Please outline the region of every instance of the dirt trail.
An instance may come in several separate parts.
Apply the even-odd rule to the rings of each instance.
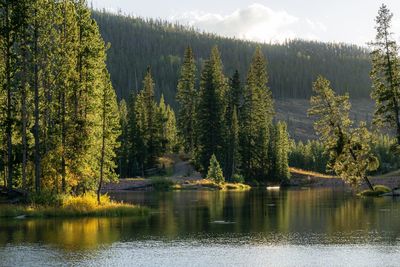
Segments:
[[[172,175],[166,178],[174,182],[182,182],[188,180],[198,180],[202,178],[200,173],[196,172],[193,166],[189,161],[185,161],[180,158],[179,155],[171,155],[167,156],[173,161],[173,171]],[[103,192],[111,191],[130,190],[141,190],[146,191],[150,189],[151,185],[151,180],[144,178],[138,178],[134,179],[120,179],[118,183],[108,183],[103,186]]]
[[[176,155],[173,157],[174,161],[173,170],[173,174],[171,177],[167,177],[174,181],[189,180],[196,180],[201,179],[201,174],[195,171],[194,167],[193,166],[190,162],[191,161],[184,161],[178,156]]]
[[[316,173],[300,170],[299,169],[291,168],[291,175],[290,184],[294,186],[324,187],[341,188],[350,188],[341,178],[334,176],[328,176]],[[374,177],[370,177],[370,180],[373,185],[383,185],[393,188],[400,187],[400,170],[395,172],[390,173],[383,175],[378,175]],[[361,190],[367,189],[367,185],[363,183],[360,187]]]

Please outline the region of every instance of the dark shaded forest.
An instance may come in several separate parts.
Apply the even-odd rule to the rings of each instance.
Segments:
[[[367,50],[353,45],[323,43],[298,40],[288,42],[284,44],[261,44],[253,42],[221,37],[212,34],[204,33],[184,26],[157,20],[137,18],[103,12],[95,11],[91,14],[98,24],[103,38],[107,42],[112,43],[108,53],[107,65],[111,75],[113,85],[119,98],[127,99],[131,91],[141,89],[141,82],[145,74],[146,68],[150,64],[155,78],[155,92],[158,99],[164,93],[166,102],[176,107],[175,96],[180,67],[183,60],[183,53],[186,47],[190,45],[193,49],[199,71],[208,56],[211,49],[214,45],[218,45],[224,65],[224,72],[230,76],[237,69],[242,77],[245,77],[254,51],[259,45],[268,61],[269,85],[275,99],[290,98],[309,99],[312,93],[312,83],[319,73],[328,78],[339,93],[349,92],[352,98],[369,98],[371,85],[369,76],[370,68],[369,54]]]

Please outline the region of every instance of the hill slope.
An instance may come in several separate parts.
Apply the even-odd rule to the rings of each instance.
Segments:
[[[222,54],[226,75],[231,75],[236,68],[244,81],[249,63],[256,47],[260,45],[268,60],[269,84],[275,98],[295,98],[308,99],[311,94],[311,88],[312,82],[318,74],[322,74],[332,81],[332,85],[340,92],[349,92],[353,98],[369,98],[370,84],[369,76],[370,64],[368,52],[353,45],[333,44],[302,41],[293,41],[282,45],[260,44],[252,42],[220,37],[210,34],[203,33],[177,25],[171,24],[165,22],[135,18],[95,11],[92,15],[99,25],[104,41],[111,43],[111,47],[108,53],[108,67],[111,74],[113,84],[119,98],[126,98],[131,91],[141,87],[141,81],[147,66],[151,65],[155,80],[157,97],[164,93],[167,102],[174,106],[176,86],[184,49],[189,45],[193,48],[200,70],[203,61],[207,58],[212,47],[217,44]]]

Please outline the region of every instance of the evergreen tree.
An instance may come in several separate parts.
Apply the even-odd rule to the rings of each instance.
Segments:
[[[58,126],[57,128],[59,137],[57,147],[55,150],[57,153],[55,157],[60,160],[58,169],[61,176],[61,190],[66,194],[70,179],[67,174],[68,166],[71,162],[73,155],[71,139],[75,118],[71,116],[72,112],[71,108],[72,104],[71,99],[72,89],[76,86],[78,74],[77,70],[78,56],[78,26],[76,16],[76,8],[73,2],[68,0],[62,0],[58,6],[58,13],[60,17],[59,38],[60,44],[56,46],[59,60],[56,63],[58,75],[56,74],[55,85],[58,89],[57,103],[56,110],[57,108]]]
[[[225,114],[226,106],[225,97],[227,88],[226,80],[222,71],[223,68],[219,52],[217,47],[214,47],[211,52],[210,58],[205,62],[201,77],[200,88],[200,92],[197,110],[197,120],[196,135],[198,139],[198,144],[196,160],[200,166],[201,171],[205,174],[209,164],[209,160],[214,153],[218,158],[223,158],[225,137],[226,130],[225,123]]]
[[[289,136],[287,130],[287,125],[283,122],[278,122],[275,128],[274,153],[275,161],[273,174],[276,180],[281,181],[286,181],[290,178],[289,165],[289,149],[290,151]]]
[[[100,205],[100,195],[103,183],[117,180],[117,176],[115,172],[116,167],[115,160],[116,154],[115,152],[119,145],[117,140],[120,134],[120,125],[117,101],[115,92],[112,86],[108,72],[104,69],[104,83],[102,87],[102,96],[101,100],[102,104],[101,109],[101,135],[99,139],[101,140],[100,169],[97,193],[97,200]]]
[[[239,137],[239,125],[238,114],[242,105],[243,99],[243,92],[238,71],[236,71],[233,75],[230,80],[229,87],[227,93],[227,105],[226,110],[225,121],[227,129],[226,136],[226,140],[227,144],[225,154],[224,172],[227,178],[231,179],[232,175],[234,175],[240,164],[239,143],[238,139]]]
[[[213,154],[210,159],[209,167],[208,168],[207,179],[210,179],[219,184],[224,182],[225,180],[222,170],[218,161],[215,155],[216,154]]]
[[[2,93],[4,96],[2,110],[4,113],[2,124],[2,128],[6,130],[4,132],[5,150],[6,158],[4,159],[6,167],[5,169],[6,173],[6,185],[9,190],[13,189],[14,160],[13,149],[13,133],[15,125],[15,114],[16,104],[14,96],[17,90],[15,79],[19,69],[16,61],[18,56],[15,50],[17,42],[18,23],[17,23],[19,15],[16,11],[17,9],[17,5],[16,1],[5,0],[0,2],[0,7],[2,11],[0,14],[0,32],[1,36],[0,40],[2,60]]]
[[[19,52],[20,55],[17,59],[17,64],[20,66],[18,75],[16,76],[18,81],[18,94],[19,104],[18,108],[20,111],[18,124],[20,125],[19,134],[21,141],[20,155],[21,159],[21,182],[20,184],[23,190],[27,189],[28,182],[27,173],[29,140],[28,136],[29,118],[30,95],[29,92],[29,68],[30,64],[29,55],[30,49],[29,45],[31,40],[29,27],[30,21],[30,14],[32,10],[32,1],[28,0],[21,0],[16,3],[16,12],[19,18],[19,26],[16,32],[16,39],[18,40]]]
[[[137,151],[137,159],[143,176],[145,168],[152,168],[156,165],[158,157],[164,152],[165,144],[163,137],[163,127],[164,119],[156,102],[154,96],[154,84],[149,67],[147,73],[143,81],[143,88],[136,97],[134,106],[135,112],[134,118],[135,128],[134,138],[135,148]]]
[[[168,141],[167,138],[167,122],[168,118],[167,111],[167,105],[165,102],[164,96],[162,93],[158,107],[158,111],[159,117],[158,119],[160,120],[162,128],[162,153],[166,152],[167,150]]]
[[[129,152],[130,148],[129,137],[129,123],[128,110],[127,105],[125,100],[121,100],[119,104],[119,114],[121,130],[121,134],[119,138],[119,142],[121,145],[118,151],[118,155],[119,159],[118,161],[119,175],[120,178],[126,178],[128,177],[129,169],[128,171],[129,165]]]
[[[177,131],[175,114],[171,107],[170,106],[165,104],[164,98],[162,94],[159,106],[163,124],[163,139],[165,144],[164,151],[164,152],[169,153],[179,152],[179,149],[178,133]]]
[[[181,70],[177,88],[176,98],[179,105],[178,118],[178,124],[179,134],[184,143],[184,148],[186,152],[193,153],[195,142],[195,113],[197,94],[195,87],[196,79],[196,64],[192,50],[189,46],[185,51],[183,63]]]
[[[354,186],[358,185],[363,178],[371,190],[374,190],[367,176],[367,171],[372,171],[377,169],[379,165],[377,158],[372,154],[370,145],[372,136],[368,131],[364,123],[360,124],[359,128],[352,128],[353,123],[349,118],[350,104],[348,95],[341,96],[334,93],[330,86],[330,82],[324,78],[320,76],[314,84],[313,88],[315,95],[311,98],[310,103],[309,115],[314,116],[317,118],[314,124],[315,131],[320,135],[320,139],[324,146],[330,160],[327,167],[335,172],[338,176],[343,178],[347,182]]]
[[[269,131],[274,111],[272,98],[270,89],[267,87],[268,77],[266,69],[266,61],[259,47],[255,53],[249,71],[244,93],[244,100],[240,115],[241,128],[240,137],[240,144],[242,160],[242,168],[244,176],[248,179],[253,179],[255,178],[263,180],[267,179],[268,173],[271,163],[268,158],[268,150],[270,139],[270,135]]]
[[[241,84],[239,72],[236,69],[233,75],[230,80],[229,95],[228,93],[229,102],[228,107],[229,107],[231,111],[235,105],[239,112],[243,104],[243,99],[244,95],[243,88]]]
[[[178,130],[177,130],[175,113],[173,109],[168,105],[167,108],[167,112],[166,133],[168,145],[167,146],[167,151],[173,152],[174,153],[178,153],[180,150],[180,143],[178,135]]]
[[[391,31],[391,24],[393,15],[384,3],[380,8],[376,21],[377,25],[376,28],[377,32],[375,40],[372,44],[373,50],[371,53],[372,61],[372,66],[371,77],[373,84],[372,98],[376,101],[376,106],[374,122],[380,125],[387,125],[395,129],[396,133],[397,143],[400,149],[400,61],[398,53],[399,49]]]
[[[138,171],[144,178],[144,167],[145,159],[147,154],[146,147],[144,141],[144,133],[142,132],[145,124],[142,110],[141,96],[133,93],[132,94],[129,102],[127,116],[128,114],[128,128],[127,132],[129,149],[128,164],[131,167],[128,171],[128,176],[133,176],[138,174]]]
[[[1,32],[0,45],[0,75],[2,86],[0,101],[2,105],[1,113],[2,169],[7,172],[10,187],[15,184],[30,191],[34,188],[38,193],[43,189],[56,193],[61,188],[64,193],[72,189],[77,193],[97,189],[100,166],[98,148],[101,143],[102,114],[97,113],[103,106],[104,73],[107,73],[105,62],[105,45],[85,1],[70,1],[20,0],[22,1],[0,1],[2,11],[0,23]],[[107,168],[108,153],[106,148],[103,167]]]
[[[233,106],[232,114],[228,131],[227,145],[226,164],[225,172],[227,179],[231,180],[232,176],[239,173],[240,163],[239,140],[239,124],[237,110],[236,106]]]
[[[99,172],[99,165],[92,162],[98,162],[98,152],[99,142],[98,138],[94,133],[102,132],[100,125],[101,115],[98,111],[102,106],[101,100],[103,95],[102,89],[104,82],[104,75],[106,55],[106,47],[101,37],[96,23],[91,17],[90,11],[87,7],[86,1],[80,0],[75,3],[78,39],[77,40],[76,79],[71,87],[71,91],[68,95],[69,108],[68,112],[71,116],[69,121],[67,141],[68,165],[71,179],[70,181],[75,192],[82,192],[97,189],[97,183],[94,178]]]

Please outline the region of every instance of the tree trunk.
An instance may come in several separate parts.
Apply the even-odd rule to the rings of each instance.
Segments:
[[[106,95],[105,91],[106,89],[104,87],[103,99],[102,126],[102,144],[101,151],[100,170],[100,178],[97,193],[97,200],[99,205],[101,204],[101,200],[100,195],[103,182],[104,171],[104,167],[105,147],[105,140],[106,120]]]
[[[4,154],[2,155],[3,157],[3,163],[4,163],[3,167],[4,171],[3,174],[4,188],[8,188],[7,183],[7,167],[5,163],[6,163],[7,159],[7,154],[5,150],[4,149]]]
[[[21,106],[22,118],[22,187],[25,191],[27,187],[26,171],[27,165],[27,137],[26,139],[27,133],[27,120],[26,99],[26,89],[24,84],[22,90],[21,102],[22,108]]]
[[[62,87],[60,103],[61,111],[60,118],[61,116],[61,139],[62,145],[61,143],[62,148],[61,157],[61,187],[62,193],[66,193],[66,163],[65,159],[66,141],[66,129],[65,125],[66,109],[66,99],[65,101],[66,87],[67,87],[65,79],[62,82],[63,87]],[[66,4],[68,3],[64,1],[63,6],[63,43],[63,48],[64,52],[66,50],[65,45],[67,41],[67,27],[66,23],[67,9]]]
[[[66,191],[66,163],[65,159],[66,139],[66,134],[65,123],[66,109],[65,104],[66,106],[65,99],[65,92],[62,92],[61,107],[62,105],[61,120],[61,126],[62,144],[62,148],[61,165],[62,185],[62,192],[65,193]]]
[[[34,140],[35,148],[34,157],[35,175],[34,173],[35,181],[35,191],[39,193],[41,188],[40,173],[40,156],[39,123],[39,95],[38,72],[38,26],[35,20],[34,39],[34,83],[34,116],[35,120],[34,127]],[[35,10],[35,16],[37,16],[37,10]]]
[[[390,55],[389,42],[388,37],[390,33],[389,33],[387,29],[386,29],[384,35],[385,33],[385,39],[386,59],[388,68],[389,80],[390,88],[393,93],[397,92],[396,91],[396,87],[395,86],[397,85],[393,78],[393,71],[392,63]],[[397,101],[396,95],[394,95],[393,98],[393,103],[394,105],[393,110],[395,114],[396,132],[396,138],[399,145],[400,145],[400,113],[399,115],[400,109],[399,104]]]
[[[374,191],[374,188],[372,184],[369,180],[367,176],[365,175],[363,175],[360,173],[357,174],[360,175],[365,181],[367,185],[371,191]],[[357,160],[356,156],[354,152],[350,147],[350,153],[352,157],[356,162]]]
[[[374,191],[374,187],[373,186],[369,180],[367,176],[364,176],[364,179],[367,185],[371,191]]]
[[[7,189],[11,191],[13,188],[13,183],[12,185],[13,177],[12,140],[12,103],[11,80],[11,49],[12,43],[10,33],[10,22],[9,5],[8,0],[5,5],[6,36],[5,41],[7,46],[6,51],[5,69],[6,81],[5,85],[7,93],[6,121],[6,128],[7,150]]]

